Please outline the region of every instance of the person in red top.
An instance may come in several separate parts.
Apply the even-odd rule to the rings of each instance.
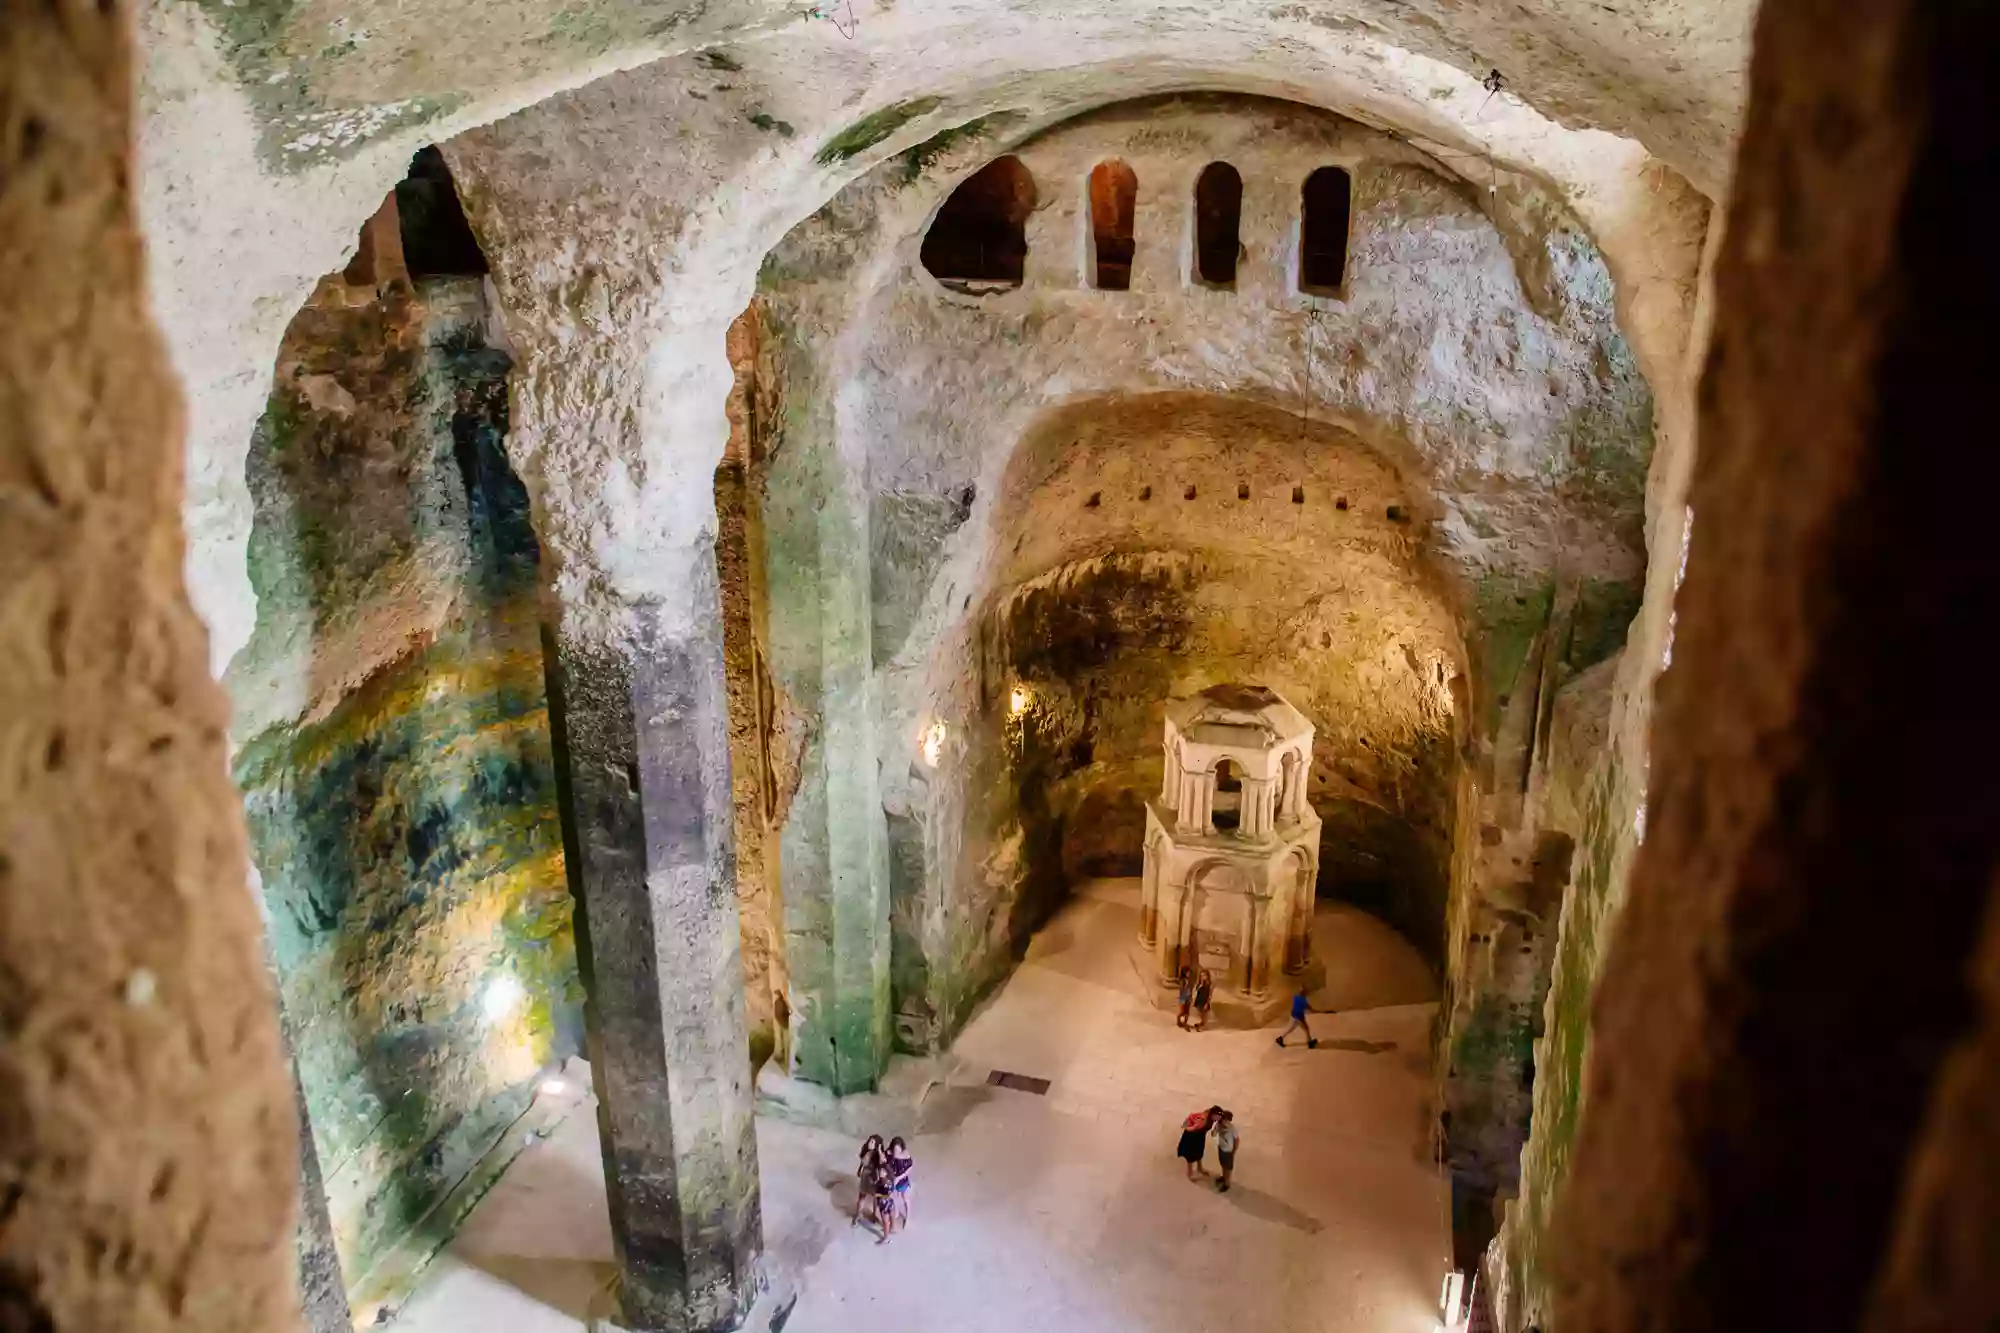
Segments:
[[[1199,1175],[1205,1178],[1208,1174],[1202,1164],[1205,1155],[1207,1134],[1222,1110],[1218,1105],[1193,1113],[1184,1120],[1176,1154],[1186,1163],[1187,1178],[1192,1181]]]

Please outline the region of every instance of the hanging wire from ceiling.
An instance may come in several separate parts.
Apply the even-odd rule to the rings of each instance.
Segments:
[[[1310,426],[1312,393],[1316,376],[1318,334],[1322,312],[1316,307],[1308,310],[1305,334],[1305,351],[1301,377],[1301,423],[1300,438],[1304,438]]]
[[[858,18],[854,11],[852,0],[840,0],[837,4],[830,2],[817,5],[808,12],[811,17],[830,21],[838,32],[846,39],[853,40],[858,32]]]

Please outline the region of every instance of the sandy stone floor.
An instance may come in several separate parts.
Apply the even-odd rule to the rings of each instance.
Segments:
[[[1025,964],[959,1040],[949,1080],[925,1095],[910,1229],[885,1245],[850,1222],[855,1144],[849,1136],[764,1118],[759,1123],[767,1244],[782,1283],[799,1291],[787,1333],[1003,1333],[1433,1333],[1449,1243],[1447,1186],[1430,1163],[1427,1035],[1435,990],[1415,952],[1388,928],[1352,909],[1323,909],[1314,930],[1329,976],[1315,1002],[1340,1011],[1313,1019],[1319,1050],[1274,1048],[1272,1031],[1184,1033],[1138,997],[1125,947],[1138,922],[1132,881],[1089,885],[1035,941]],[[613,1270],[594,1117],[578,1113],[516,1160],[395,1320],[399,1333],[547,1333],[579,1329],[604,1303]],[[1233,1109],[1244,1136],[1230,1194],[1187,1181],[1172,1154],[1181,1116],[1214,1101]],[[985,1086],[993,1068],[1051,1080],[1046,1096]]]

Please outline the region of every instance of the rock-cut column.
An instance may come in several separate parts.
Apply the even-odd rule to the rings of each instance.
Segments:
[[[625,1325],[649,1333],[705,1333],[737,1327],[754,1299],[761,1228],[733,861],[732,812],[719,605],[712,561],[700,559],[686,605],[565,609],[549,633],[550,697],[569,880],[579,905],[578,946]]]

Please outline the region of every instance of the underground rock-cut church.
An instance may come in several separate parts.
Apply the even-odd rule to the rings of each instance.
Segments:
[[[1996,490],[1979,397],[1996,282],[1982,183],[2000,154],[1993,7],[1898,0],[1432,2],[448,0],[0,0],[0,1331],[17,1333],[1073,1331],[1077,1333],[1617,1333],[2000,1328],[2000,908],[1999,729],[1976,666],[2000,556],[1953,500]],[[908,1145],[907,1193],[856,1156],[871,1134]],[[1181,969],[1211,977],[1213,1022],[1175,1023]],[[1313,1042],[1274,1043],[1298,1005]]]

